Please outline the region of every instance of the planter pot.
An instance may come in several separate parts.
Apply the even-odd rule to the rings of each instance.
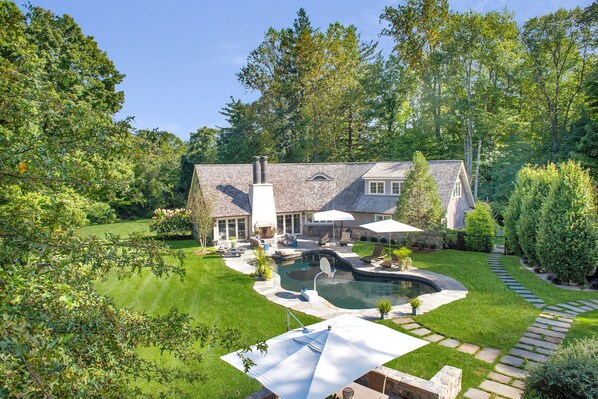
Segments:
[[[412,314],[413,316],[417,315],[417,308],[413,308],[412,306]]]

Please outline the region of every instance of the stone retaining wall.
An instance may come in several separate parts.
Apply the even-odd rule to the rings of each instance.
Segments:
[[[373,370],[356,380],[357,383],[368,386],[369,374],[381,374],[386,375],[386,384],[385,393],[392,399],[455,399],[461,390],[462,370],[449,366],[444,366],[431,380],[426,380],[382,366]],[[277,396],[266,388],[254,393],[245,399],[277,399]]]

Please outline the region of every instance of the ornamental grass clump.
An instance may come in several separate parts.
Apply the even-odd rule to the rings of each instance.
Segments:
[[[412,264],[412,260],[410,257],[411,253],[412,255],[412,250],[408,249],[408,248],[404,246],[402,247],[394,250],[393,253],[397,258],[401,264],[401,270],[407,270],[411,268]]]

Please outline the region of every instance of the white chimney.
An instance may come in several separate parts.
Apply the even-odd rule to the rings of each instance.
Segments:
[[[272,232],[272,228],[276,227],[276,211],[273,190],[273,185],[267,182],[267,157],[263,156],[259,158],[259,165],[257,156],[253,158],[253,179],[254,183],[250,185],[249,192],[249,198],[252,212],[251,215],[251,223],[253,230],[260,229],[263,236],[270,236]],[[259,180],[256,178],[258,166],[261,171]]]

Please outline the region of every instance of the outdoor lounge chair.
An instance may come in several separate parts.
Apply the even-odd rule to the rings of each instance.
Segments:
[[[350,234],[349,232],[342,232],[341,237],[339,243],[341,246],[345,246],[351,241]]]
[[[385,268],[390,268],[394,266],[398,266],[400,268],[401,266],[400,261],[396,255],[395,254],[391,254],[391,260],[384,261],[380,263],[380,267],[381,266]]]
[[[328,233],[327,233],[320,237],[320,238],[318,242],[318,245],[322,246],[328,243],[329,241],[329,237]]]
[[[367,256],[360,258],[363,262],[370,263],[373,261],[377,259],[381,259],[383,258],[382,253],[384,249],[384,247],[380,245],[376,245],[371,256]]]

